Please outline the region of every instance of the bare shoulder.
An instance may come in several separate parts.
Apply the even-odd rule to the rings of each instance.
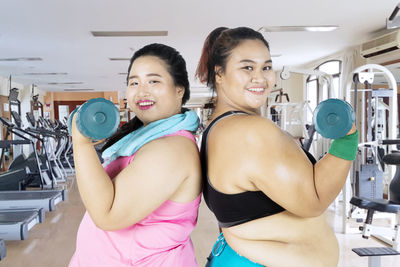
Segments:
[[[187,162],[194,159],[195,161],[198,157],[198,150],[197,146],[193,141],[186,137],[177,135],[175,136],[168,136],[154,140],[144,145],[138,152],[137,156],[141,157],[144,156],[149,156],[153,158],[162,158],[166,161],[175,161],[177,160]]]
[[[235,146],[241,146],[249,148],[249,145],[257,147],[264,145],[277,144],[288,137],[275,123],[270,120],[260,116],[246,115],[236,115],[222,120],[216,124],[209,137],[210,142],[216,141],[224,143],[235,143]]]

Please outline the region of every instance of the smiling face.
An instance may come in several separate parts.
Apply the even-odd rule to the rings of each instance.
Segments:
[[[172,77],[168,71],[166,63],[156,56],[141,56],[133,62],[129,75],[127,93],[127,100],[131,109],[142,122],[146,125],[151,122],[170,117],[181,112],[182,99],[184,92],[184,88],[180,86],[176,86]]]
[[[231,51],[224,69],[218,66],[216,68],[216,73],[215,77],[218,100],[217,106],[220,105],[229,110],[241,110],[250,113],[254,113],[258,114],[260,108],[266,101],[271,89],[275,83],[275,75],[272,67],[272,63],[270,53],[264,43],[259,40],[244,40],[235,48]]]

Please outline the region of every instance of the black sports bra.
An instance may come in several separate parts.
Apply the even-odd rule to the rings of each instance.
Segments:
[[[240,111],[229,111],[217,117],[214,121],[213,120],[203,133],[200,153],[202,169],[203,185],[203,193],[205,201],[210,210],[214,213],[219,223],[220,227],[226,228],[241,224],[249,221],[279,213],[285,210],[285,209],[276,203],[261,191],[249,191],[233,194],[226,194],[219,191],[212,186],[208,177],[207,150],[207,142],[209,133],[213,126],[221,119],[237,114],[248,114]],[[315,165],[315,160],[312,155],[305,151],[311,162]]]

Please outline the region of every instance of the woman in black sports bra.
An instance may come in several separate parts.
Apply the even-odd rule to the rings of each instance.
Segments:
[[[211,122],[203,134],[201,152],[204,186],[204,197],[209,208],[214,212],[222,231],[208,259],[207,266],[246,266],[291,267],[295,266],[322,267],[337,266],[339,252],[336,237],[327,223],[323,213],[336,197],[344,184],[350,168],[352,159],[345,159],[339,154],[329,152],[324,158],[317,162],[303,151],[296,143],[271,121],[260,116],[260,109],[266,101],[269,93],[275,82],[275,78],[268,43],[260,33],[248,28],[241,27],[236,29],[218,28],[211,32],[206,40],[196,74],[199,80],[217,92],[216,107],[211,118]],[[354,124],[347,136],[337,142],[349,137],[353,140],[350,147],[346,147],[348,153],[355,156],[358,138]]]

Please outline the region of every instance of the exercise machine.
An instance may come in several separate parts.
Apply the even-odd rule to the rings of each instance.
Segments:
[[[380,267],[380,256],[400,255],[400,234],[399,230],[400,224],[400,192],[396,192],[400,184],[400,172],[397,167],[400,163],[400,153],[395,151],[395,145],[400,143],[397,137],[397,84],[391,72],[382,66],[374,64],[368,64],[355,69],[350,76],[352,80],[347,81],[346,100],[353,99],[355,110],[357,110],[357,106],[361,101],[359,126],[361,141],[359,145],[359,152],[351,173],[351,179],[347,180],[343,190],[343,197],[345,206],[343,210],[343,233],[349,232],[346,221],[357,209],[367,210],[367,214],[364,222],[360,229],[364,238],[375,237],[388,244],[389,247],[357,248],[352,250],[360,256],[368,257],[369,267]],[[392,214],[396,216],[394,228],[376,226],[371,224],[376,211],[382,214]],[[380,157],[382,166],[389,165],[387,170],[390,182],[388,200],[382,198],[382,172],[378,163]],[[381,114],[385,119],[379,117],[379,104],[382,97],[389,97],[388,131],[385,130],[386,114]],[[375,75],[383,75],[388,81],[390,89],[383,89],[377,90],[371,89]],[[358,82],[366,85],[364,90],[357,90]],[[349,193],[352,191],[354,195],[348,203]],[[396,175],[392,176],[394,166],[396,166]],[[354,82],[355,88],[351,91],[351,86]],[[389,151],[386,155],[382,156],[384,151]],[[351,188],[350,181],[354,190],[348,190]],[[354,209],[350,209],[350,202]],[[384,144],[388,148],[382,148]]]
[[[66,190],[32,190],[28,191],[0,191],[0,209],[30,208],[40,208],[47,212],[55,210],[56,205],[63,201],[65,201],[67,196]]]
[[[29,231],[37,224],[43,222],[45,217],[44,209],[39,208],[23,208],[19,209],[0,209],[0,239],[7,240],[23,240],[27,239]]]
[[[23,140],[31,142],[33,147],[33,151],[29,157],[27,158],[22,154],[16,157],[9,167],[9,170],[24,169],[28,167],[30,175],[36,176],[36,179],[31,183],[35,183],[43,188],[48,188],[50,187],[54,189],[56,182],[51,172],[47,161],[47,155],[45,151],[42,159],[44,159],[42,163],[42,161],[37,153],[35,145],[36,143],[31,140],[34,139],[41,141],[43,144],[43,140],[35,134],[28,132],[18,128],[7,119],[0,116],[0,122],[7,127],[6,140],[10,133],[11,133]]]

